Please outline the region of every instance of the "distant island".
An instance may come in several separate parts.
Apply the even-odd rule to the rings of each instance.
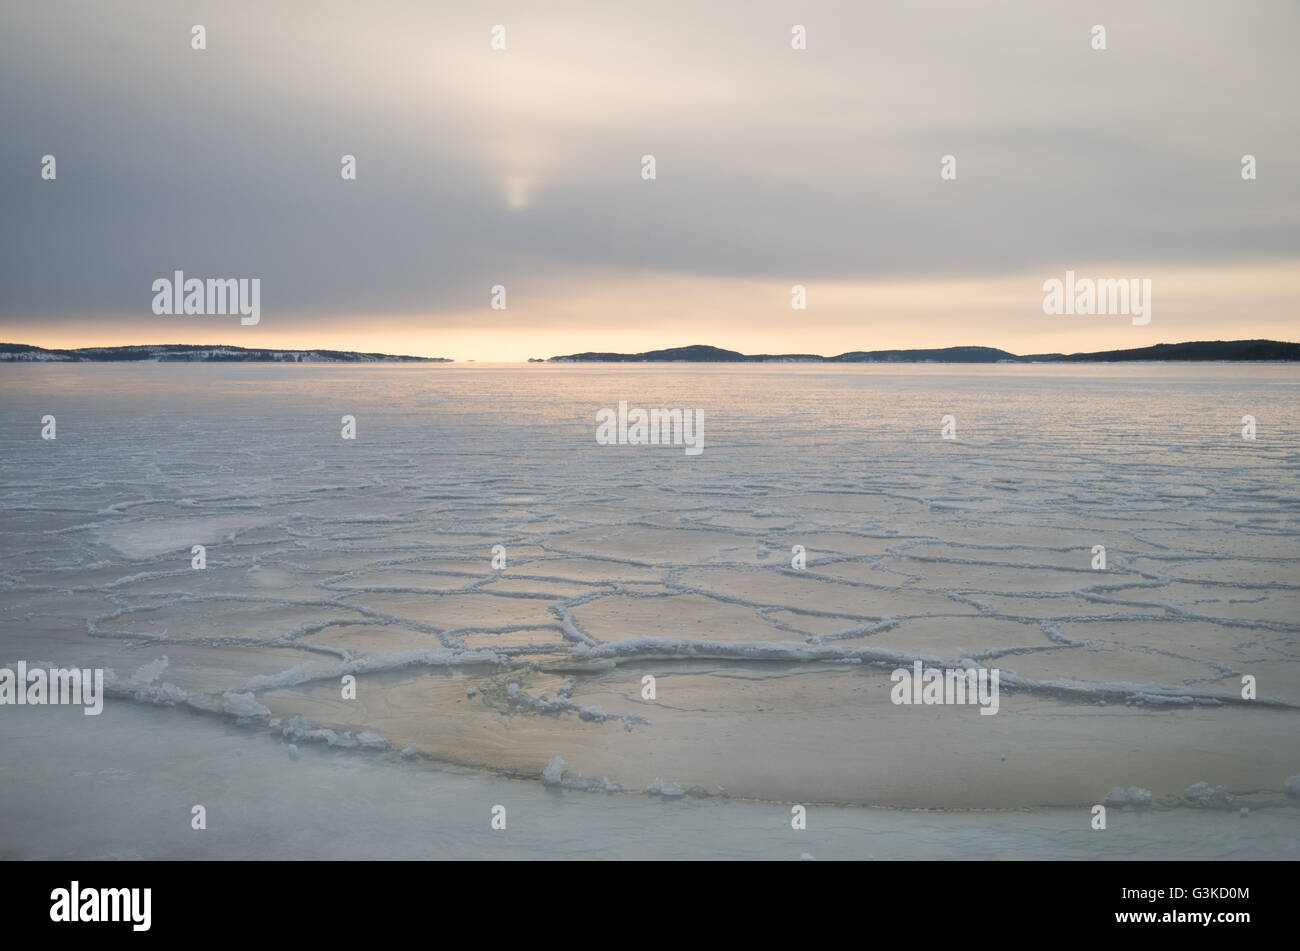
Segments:
[[[438,363],[453,362],[449,359],[333,350],[296,350],[252,349],[234,346],[198,345],[147,345],[85,348],[61,350],[18,344],[0,343],[0,362],[28,362],[51,363],[74,362],[194,362],[353,363],[396,363],[405,362]]]
[[[634,353],[586,352],[543,359],[530,357],[528,363],[611,362],[792,363],[1010,363],[1170,361],[1300,361],[1300,343],[1265,340],[1185,342],[1132,349],[1069,354],[1058,353],[1019,355],[995,348],[972,346],[926,349],[853,351],[830,357],[813,354],[745,354],[704,344]],[[24,344],[0,343],[0,362],[47,363],[89,362],[286,363],[452,363],[448,358],[318,349],[310,350],[253,349],[226,345],[192,345],[176,344],[50,349]]]
[[[549,362],[676,362],[849,363],[1013,363],[1156,361],[1300,361],[1300,343],[1265,340],[1238,340],[1234,341],[1206,341],[1156,345],[1137,349],[1104,351],[1090,353],[1018,355],[999,349],[975,346],[964,346],[935,349],[853,351],[831,357],[809,354],[748,355],[711,346],[699,345],[658,350],[635,354],[589,352],[549,358]]]

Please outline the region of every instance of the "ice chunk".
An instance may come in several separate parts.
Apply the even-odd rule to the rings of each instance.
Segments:
[[[270,716],[270,710],[258,702],[251,693],[238,693],[226,692],[223,696],[223,712],[242,718],[252,719]]]
[[[1107,805],[1118,806],[1128,805],[1141,806],[1150,805],[1152,800],[1152,791],[1139,787],[1132,786],[1128,787],[1114,787],[1104,800]]]
[[[140,667],[131,677],[130,683],[139,686],[148,686],[158,679],[167,668],[169,663],[168,656],[164,655]]]
[[[556,755],[545,768],[542,773],[542,779],[544,784],[549,785],[556,785],[560,783],[562,778],[566,763],[559,755]]]
[[[1212,787],[1206,782],[1199,782],[1188,787],[1184,792],[1185,799],[1201,807],[1222,809],[1231,807],[1235,798],[1232,794],[1226,792],[1223,786]]]
[[[647,795],[658,795],[664,798],[679,798],[685,796],[685,791],[680,785],[670,782],[666,783],[657,777],[652,784],[646,790]]]

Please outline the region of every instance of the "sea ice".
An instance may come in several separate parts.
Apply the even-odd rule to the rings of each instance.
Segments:
[[[564,760],[559,755],[555,755],[542,772],[542,780],[545,785],[556,785],[560,783],[562,779],[566,764]]]
[[[1211,787],[1205,782],[1199,782],[1188,787],[1184,792],[1184,798],[1197,805],[1207,808],[1224,809],[1231,808],[1236,797],[1227,792],[1223,786]]]
[[[685,791],[680,785],[670,782],[665,783],[657,777],[646,790],[647,795],[657,795],[666,798],[680,798],[685,795]]]
[[[1152,791],[1134,786],[1128,787],[1114,787],[1104,800],[1107,805],[1123,805],[1146,806],[1151,804],[1152,798]]]
[[[271,711],[257,701],[251,693],[238,693],[226,692],[223,696],[223,711],[235,717],[253,719],[265,717],[269,717]]]

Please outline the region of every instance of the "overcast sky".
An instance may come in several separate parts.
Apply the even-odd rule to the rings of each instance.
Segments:
[[[982,344],[1022,353],[1106,349],[1192,339],[1267,337],[1295,340],[1300,289],[1300,4],[1283,2],[753,2],[282,2],[80,2],[4,0],[0,23],[0,340],[56,346],[167,342],[362,349],[491,360],[706,343],[751,352],[816,352]],[[262,323],[244,328],[235,317],[153,315],[151,283],[179,269],[191,277],[260,277]],[[1042,283],[1069,268],[1081,276],[1152,279],[1152,319],[1044,316]],[[806,285],[808,310],[791,310],[791,285]],[[956,156],[957,181],[940,180],[942,155]],[[1256,155],[1258,180],[1242,181],[1242,155]],[[489,308],[492,285],[507,287],[507,310]],[[357,156],[357,181],[340,177],[342,155]],[[807,27],[807,50],[791,50],[793,25]],[[205,26],[207,50],[191,50],[192,25]],[[1105,25],[1107,50],[1092,50],[1092,25]],[[57,179],[41,180],[43,155],[56,156]],[[642,180],[642,155],[655,155],[657,179]],[[494,25],[506,27],[506,51],[490,48]]]

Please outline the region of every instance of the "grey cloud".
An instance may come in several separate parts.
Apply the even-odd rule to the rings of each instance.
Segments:
[[[1017,3],[986,7],[955,2],[873,12],[851,3],[818,5],[807,53],[788,51],[789,12],[781,4],[663,5],[615,10],[593,4],[515,5],[490,15],[463,4],[313,5],[296,18],[261,4],[87,6],[54,2],[4,10],[0,42],[0,206],[0,315],[44,321],[147,311],[151,281],[180,267],[195,276],[261,276],[268,307],[300,313],[435,311],[483,301],[491,283],[548,279],[606,268],[650,268],[702,275],[848,280],[1056,270],[1089,259],[1224,263],[1294,256],[1300,248],[1300,121],[1277,90],[1300,88],[1297,58],[1279,54],[1300,39],[1295,9],[1281,2],[1252,5],[1249,20],[1211,4],[1164,3],[1081,14],[1069,5]],[[520,24],[508,55],[543,71],[551,48],[557,64],[641,93],[622,110],[589,84],[580,88],[599,113],[531,99],[494,74],[486,27],[497,20]],[[391,24],[394,38],[426,33],[428,63],[384,63],[381,49],[351,45],[350,18]],[[527,208],[505,208],[501,178],[516,166],[531,188]],[[1086,48],[1089,20],[1110,24],[1111,50],[1095,55]],[[208,52],[188,50],[188,23],[210,16]],[[1259,155],[1261,180],[1243,186],[1236,169],[1245,150]],[[342,184],[337,163],[344,152],[358,155],[360,180]],[[959,181],[939,182],[939,156],[958,155]],[[658,157],[659,181],[639,181],[641,153]],[[39,180],[40,155],[58,156],[58,182]],[[622,49],[636,64],[617,68]]]

